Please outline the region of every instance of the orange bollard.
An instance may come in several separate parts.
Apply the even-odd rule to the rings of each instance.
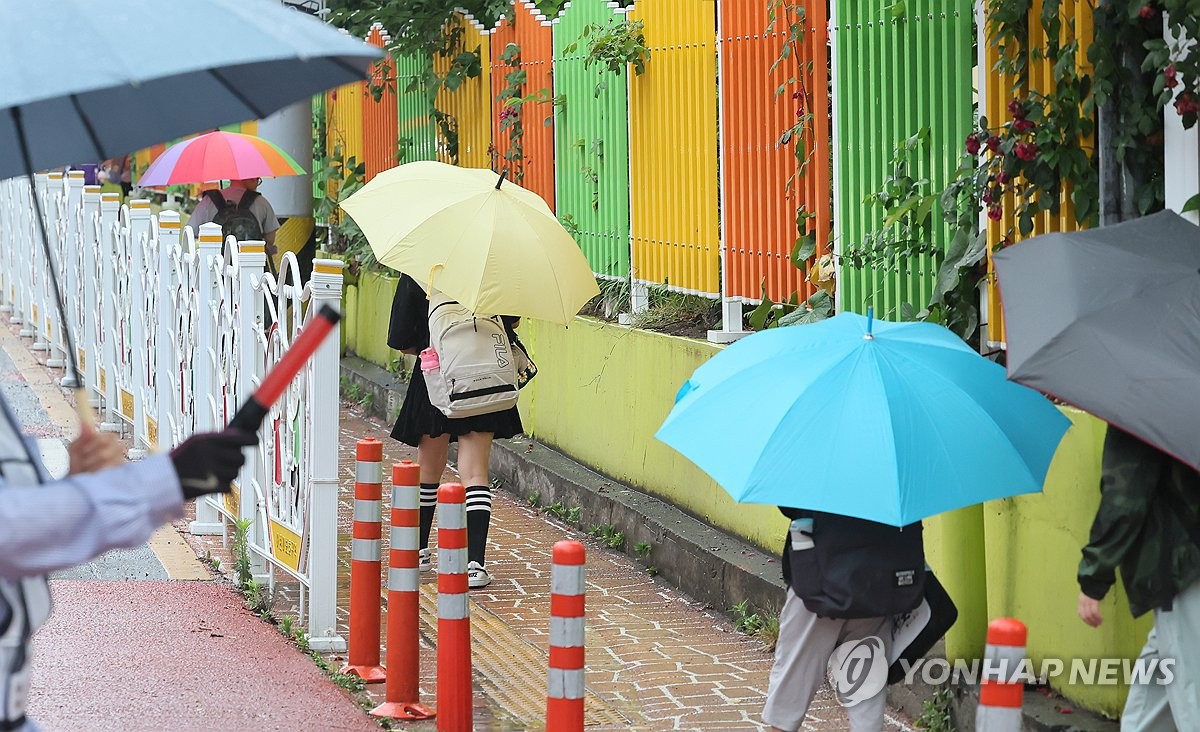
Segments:
[[[381,546],[382,442],[372,438],[364,438],[357,443],[357,456],[352,551],[349,620],[348,660],[340,673],[358,676],[368,683],[377,683],[385,680],[387,671],[380,665],[381,573]]]
[[[438,715],[437,728],[440,732],[470,732],[473,726],[470,624],[468,611],[467,540],[465,505],[465,488],[460,484],[443,484],[438,491],[438,591],[437,700]]]
[[[554,544],[551,583],[551,611],[546,732],[582,732],[584,725],[584,671],[585,587],[584,568],[586,552],[582,543],[572,540],[562,540]]]
[[[1024,684],[1021,680],[1013,680],[1019,675],[1026,652],[1027,628],[1021,621],[1010,618],[1000,618],[989,623],[980,690],[980,703],[977,709],[975,729],[979,732],[1020,732],[1023,724],[1022,715]]]
[[[418,567],[420,470],[417,464],[407,460],[392,466],[391,524],[388,587],[387,646],[386,660],[388,670],[384,702],[369,712],[373,716],[409,720],[431,719],[436,715],[433,711],[418,703],[420,666],[418,629],[420,580]]]

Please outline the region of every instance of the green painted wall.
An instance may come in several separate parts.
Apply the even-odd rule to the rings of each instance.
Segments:
[[[982,654],[988,620],[1003,616],[1018,617],[1029,626],[1029,655],[1038,662],[1043,658],[1137,657],[1150,625],[1149,615],[1134,622],[1119,586],[1103,605],[1106,621],[1099,630],[1086,627],[1076,616],[1076,566],[1099,500],[1098,486],[1104,423],[1077,411],[1066,409],[1073,423],[1053,461],[1044,493],[997,501],[931,518],[926,523],[926,548],[929,562],[960,608],[960,621],[947,637],[947,652],[951,658],[977,658]],[[788,523],[773,507],[737,504],[701,470],[652,436],[672,406],[677,388],[720,347],[707,343],[578,318],[568,327],[531,320],[523,321],[520,332],[539,368],[539,375],[522,394],[520,407],[527,432],[596,470],[673,503],[717,527],[747,539],[774,555]],[[384,367],[395,354],[384,343],[395,279],[366,273],[346,291],[346,348]],[[1116,715],[1123,705],[1126,691],[1123,687],[1075,687],[1058,683],[1057,688],[1083,706]]]
[[[1105,621],[1097,630],[1086,626],[1077,616],[1076,568],[1099,502],[1099,480],[1105,423],[1076,409],[1065,409],[1073,424],[1056,454],[1043,493],[986,503],[983,510],[987,551],[987,596],[990,617],[1009,616],[1019,618],[1028,625],[1030,654],[1038,663],[1045,657],[1088,659],[1109,656],[1136,658],[1152,625],[1152,614],[1133,620],[1120,581],[1101,605]],[[1125,687],[1069,685],[1061,682],[1054,687],[1083,706],[1118,716],[1128,691]]]
[[[533,321],[524,321],[520,332],[540,371],[523,396],[520,408],[527,432],[603,473],[676,504],[709,523],[747,538],[772,552],[778,551],[787,522],[773,507],[738,505],[698,467],[652,436],[672,407],[676,391],[695,369],[718,350],[712,344],[578,318],[568,327]]]
[[[400,358],[401,354],[387,346],[386,339],[393,295],[397,281],[397,277],[369,272],[360,272],[354,282],[346,286],[343,303],[344,315],[342,323],[343,349],[384,368],[390,368],[394,359]]]

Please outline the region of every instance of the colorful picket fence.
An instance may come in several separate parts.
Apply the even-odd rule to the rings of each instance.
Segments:
[[[396,93],[396,62],[388,53],[373,67],[371,80],[365,87],[362,94],[363,154],[362,160],[365,165],[365,180],[369,181],[380,172],[396,165],[398,148],[398,104],[393,97]],[[365,42],[380,48],[386,48],[391,38],[379,23],[372,25]]]
[[[958,169],[964,142],[978,112],[1000,120],[1014,83],[994,70],[995,51],[975,34],[976,0],[831,0],[821,3],[720,0],[638,0],[627,7],[603,0],[571,0],[556,18],[546,19],[528,0],[513,0],[512,17],[486,29],[477,19],[458,11],[446,25],[448,56],[389,60],[396,76],[398,161],[435,158],[469,167],[513,168],[509,174],[543,196],[576,238],[598,277],[631,282],[634,311],[647,307],[649,287],[723,299],[727,331],[737,336],[742,305],[809,297],[816,290],[809,272],[827,252],[837,266],[837,307],[895,320],[929,303],[944,249],[953,235],[936,201],[930,210],[929,253],[859,265],[851,256],[888,218],[876,195],[895,174],[896,149],[917,135],[922,140],[907,156],[908,171],[923,196],[941,192]],[[643,75],[586,65],[585,30],[626,22],[641,23],[650,56]],[[433,106],[414,81],[449,69],[449,58],[464,50],[479,52],[483,73],[439,92]],[[327,105],[328,127],[344,150],[355,150],[350,117],[332,96]],[[1063,0],[1059,12],[1085,46],[1091,33],[1088,6],[1080,0]],[[998,294],[988,286],[988,340],[1004,341]],[[1066,199],[1060,216],[1038,219],[1034,233],[1073,228],[1074,216]],[[1012,226],[1012,204],[1006,203],[1001,221],[987,224],[992,248]],[[520,93],[521,155],[513,155],[512,93]],[[1030,79],[1034,89],[1052,83],[1047,64],[1034,59]],[[804,270],[795,266],[791,255],[801,241],[813,251]],[[1031,33],[1040,33],[1041,0],[1031,7]]]

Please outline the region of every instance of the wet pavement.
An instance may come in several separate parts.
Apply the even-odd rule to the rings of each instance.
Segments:
[[[587,548],[586,725],[588,730],[759,730],[772,656],[761,642],[738,632],[726,615],[697,603],[652,575],[645,566],[589,536],[586,516],[579,526],[569,525],[499,489],[494,496],[487,565],[494,579],[489,587],[472,591],[470,602],[476,730],[535,730],[544,729],[552,545],[563,537],[581,540]],[[388,438],[388,426],[346,406],[341,416],[339,528],[347,540],[351,531],[355,442],[371,436],[384,442],[385,482],[393,462],[415,458],[415,451]],[[421,598],[421,702],[435,708],[436,573],[424,575]],[[812,704],[804,730],[847,730],[846,714],[826,687]],[[340,545],[339,632],[347,638],[349,540]],[[274,612],[285,615],[295,611],[296,588],[277,577]],[[198,549],[222,556],[219,538],[198,537],[191,540]],[[887,730],[910,730],[910,723],[893,714],[888,721]],[[369,685],[366,692],[375,704],[383,701],[384,685]],[[433,721],[398,725],[404,729],[433,730]],[[652,567],[654,546],[645,561]],[[455,479],[449,468],[443,480]],[[383,558],[387,558],[385,529]]]

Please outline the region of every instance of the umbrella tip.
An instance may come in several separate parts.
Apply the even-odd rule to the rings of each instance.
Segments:
[[[508,173],[508,168],[505,168],[500,172],[498,180],[495,187],[496,190],[500,190],[501,186],[505,179]]]
[[[864,340],[875,340],[872,332],[873,326],[873,307],[868,307],[867,312],[867,330],[864,336]]]

